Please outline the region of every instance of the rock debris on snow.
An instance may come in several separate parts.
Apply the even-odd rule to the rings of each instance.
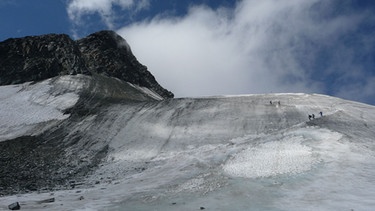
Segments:
[[[16,202],[14,203],[13,203],[9,205],[8,206],[9,209],[12,210],[20,210],[21,208],[20,204],[18,203],[20,202]]]

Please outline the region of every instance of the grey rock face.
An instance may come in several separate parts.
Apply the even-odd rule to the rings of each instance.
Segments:
[[[58,75],[77,74],[87,74],[87,75],[99,73],[108,76],[115,77],[130,83],[148,88],[154,91],[164,98],[173,98],[173,94],[159,85],[152,74],[148,71],[146,66],[140,64],[132,53],[129,46],[124,39],[112,31],[100,31],[78,41],[72,40],[68,35],[60,34],[62,35],[53,34],[38,36],[30,36],[22,38],[8,39],[0,43],[0,85],[16,84],[31,81],[37,81],[47,79]]]
[[[140,64],[136,58],[132,53],[130,47],[124,39],[113,31],[101,31],[96,33],[92,34],[87,37],[77,41],[83,56],[89,69],[97,73],[115,77],[128,82],[152,89],[164,98],[173,98],[173,93],[170,92],[161,87],[156,81],[153,75],[148,71],[146,66]]]
[[[51,35],[33,36],[23,38],[11,39],[0,42],[0,85],[16,84],[31,81],[38,81],[60,75],[72,74],[76,74],[80,73],[85,74],[89,74],[77,45],[67,35],[63,35],[49,34]]]

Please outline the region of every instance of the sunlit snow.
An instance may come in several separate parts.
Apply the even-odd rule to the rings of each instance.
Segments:
[[[224,171],[233,176],[249,178],[266,177],[289,173],[294,174],[310,170],[314,164],[318,162],[317,158],[313,157],[311,148],[301,144],[304,139],[303,137],[284,137],[288,140],[281,140],[264,143],[256,147],[253,147],[246,149],[238,154],[224,166]]]

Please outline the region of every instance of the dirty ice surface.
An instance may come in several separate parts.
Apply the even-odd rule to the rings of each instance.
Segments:
[[[91,187],[45,193],[34,193],[0,197],[0,209],[5,209],[8,204],[18,201],[25,210],[225,210],[372,210],[375,206],[375,107],[321,95],[295,94],[256,95],[205,98],[178,99],[149,103],[113,105],[105,111],[106,118],[101,120],[103,131],[91,131],[99,138],[107,140],[110,147],[108,156],[100,168],[87,179],[99,183]],[[53,203],[40,204],[36,202],[52,197],[57,200]],[[9,94],[18,92],[22,87],[8,87]],[[307,115],[314,113],[317,118],[309,121]],[[26,89],[24,93],[26,99],[30,99]],[[321,110],[324,116],[318,115]]]

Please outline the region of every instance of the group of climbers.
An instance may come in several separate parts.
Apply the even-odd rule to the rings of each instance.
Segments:
[[[275,105],[280,106],[280,101],[275,102],[271,101],[270,100],[270,105]],[[310,120],[315,119],[315,114],[308,114],[309,121]],[[323,112],[321,111],[319,113],[321,118],[323,116]]]
[[[315,119],[315,115],[313,114],[309,115],[311,114],[308,115],[309,120],[314,119]],[[323,112],[321,110],[319,113],[321,117],[323,116]]]
[[[272,101],[270,101],[270,105],[273,105],[275,103],[276,106],[276,103]],[[277,101],[277,105],[280,106],[280,101]]]

